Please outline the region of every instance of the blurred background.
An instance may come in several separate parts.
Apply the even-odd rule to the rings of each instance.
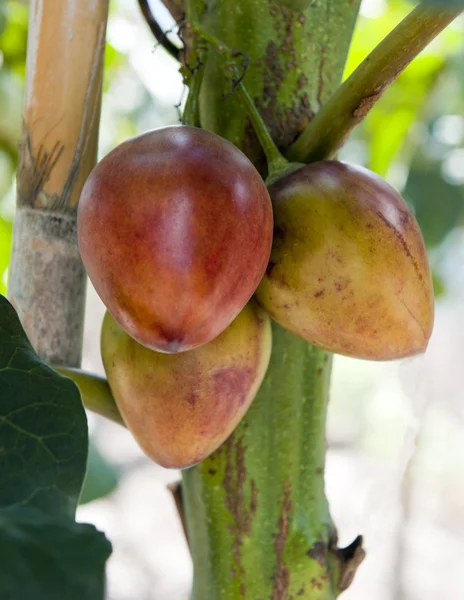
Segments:
[[[436,325],[426,356],[389,363],[373,363],[335,356],[328,427],[327,493],[342,545],[349,544],[358,533],[364,534],[367,557],[350,588],[342,597],[347,600],[463,600],[462,579],[464,564],[464,277],[464,21],[462,16],[422,53],[386,93],[344,148],[341,158],[370,167],[400,190],[421,224],[433,268],[436,299]],[[191,562],[175,507],[167,485],[179,479],[179,472],[163,470],[147,460],[125,429],[89,414],[92,443],[87,477],[77,519],[98,525],[113,542],[113,554],[108,565],[108,598],[112,600],[187,600],[192,576]],[[184,91],[175,61],[156,45],[139,12],[136,0],[112,0],[108,30],[100,143],[100,157],[128,137],[151,128],[178,122]],[[15,177],[24,88],[28,1],[0,0],[0,293],[6,293],[15,201]],[[395,0],[363,0],[346,70],[346,76],[413,6],[409,3]],[[89,284],[86,318],[83,368],[103,374],[99,351],[99,331],[104,308]],[[152,0],[153,9],[166,29],[173,26],[158,0]]]

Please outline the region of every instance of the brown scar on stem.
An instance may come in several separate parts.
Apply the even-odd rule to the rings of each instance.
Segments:
[[[323,583],[315,578],[313,577],[311,580],[311,586],[316,589],[318,590],[322,590],[323,588]]]
[[[277,566],[271,600],[287,600],[290,581],[290,572],[284,561],[284,551],[289,532],[289,514],[293,509],[293,505],[291,501],[291,493],[292,489],[288,481],[284,486],[284,490],[281,513],[278,522],[278,530],[275,543],[275,549],[277,562]]]
[[[320,541],[316,541],[313,545],[307,552],[307,556],[315,560],[323,567],[325,567],[327,562],[327,547],[328,547],[326,543]]]
[[[357,107],[353,110],[352,115],[360,121],[367,115],[381,96],[383,92],[387,86],[386,85],[375,89],[373,93],[368,95],[361,99]]]
[[[245,573],[242,564],[240,552],[244,535],[250,535],[251,531],[252,511],[249,510],[245,503],[244,489],[247,475],[245,464],[245,448],[240,437],[237,440],[233,434],[223,446],[226,453],[226,467],[223,484],[226,495],[225,505],[232,516],[234,521],[230,528],[230,532],[233,536],[232,551],[235,563],[235,567],[233,570],[234,576],[244,577]],[[246,591],[245,586],[242,582],[240,585],[240,594],[244,599],[246,596]]]
[[[384,92],[398,76],[401,72],[401,69],[386,81],[381,84],[382,85],[375,87],[373,91],[362,99],[361,100],[356,108],[352,111],[352,115],[359,121],[363,120],[368,113]]]
[[[323,75],[325,63],[325,47],[322,47],[318,71],[318,79],[317,100],[320,108],[322,105],[322,96],[324,84],[323,79]]]
[[[253,515],[255,515],[257,511],[258,503],[257,504],[258,498],[258,490],[254,479],[251,479],[250,483],[251,489],[251,497],[250,510]]]

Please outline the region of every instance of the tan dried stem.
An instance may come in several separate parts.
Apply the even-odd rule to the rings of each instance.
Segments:
[[[13,252],[10,269],[9,296],[36,351],[44,358],[58,364],[79,366],[81,357],[85,286],[86,278],[77,247],[76,228],[76,208],[82,187],[96,160],[108,0],[32,0],[30,5],[24,122],[19,159],[17,210],[14,228]]]

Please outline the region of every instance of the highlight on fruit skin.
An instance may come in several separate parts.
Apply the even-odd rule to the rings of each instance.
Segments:
[[[364,168],[335,161],[322,161],[304,167],[270,186],[275,222],[273,247],[267,271],[255,294],[261,304],[279,324],[311,343],[332,352],[365,359],[385,360],[411,356],[425,351],[433,328],[434,312],[432,279],[424,242],[417,222],[400,194],[380,177]]]
[[[101,339],[101,353],[108,380],[117,405],[125,423],[144,452],[156,463],[169,468],[186,468],[203,460],[223,443],[242,419],[260,387],[268,366],[271,352],[271,329],[269,316],[252,300],[225,331],[213,341],[196,349],[175,355],[159,353],[140,345],[125,332],[108,312],[104,317]]]
[[[272,208],[267,188],[253,165],[239,149],[214,133],[188,126],[172,126],[145,133],[122,143],[99,162],[86,181],[78,207],[78,236],[81,255],[88,274],[98,294],[112,315],[131,336],[147,347],[169,353],[185,351],[211,341],[227,327],[250,299],[263,275],[270,256],[273,223]]]

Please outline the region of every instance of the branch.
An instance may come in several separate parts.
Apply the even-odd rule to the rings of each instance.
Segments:
[[[96,163],[108,0],[80,0],[78,11],[75,0],[62,0],[58,2],[31,0],[30,5],[23,132],[19,154],[17,210],[15,220],[8,295],[17,312],[33,346],[40,356],[50,362],[79,366],[81,358],[86,276],[79,253],[77,242],[76,207],[84,182]]]
[[[462,6],[440,8],[423,1],[376,47],[332,96],[291,147],[288,154],[289,160],[308,163],[332,157],[341,147],[351,132],[365,117],[386,89],[407,66],[429,43],[463,11]]]
[[[155,18],[151,10],[147,0],[137,0],[143,16],[156,40],[175,60],[180,61],[180,49],[175,46],[167,37],[166,33],[162,29]]]
[[[107,380],[102,377],[72,368],[52,365],[53,369],[63,376],[73,380],[78,387],[81,395],[82,402],[86,408],[119,424],[125,426],[124,422],[117,407]]]

